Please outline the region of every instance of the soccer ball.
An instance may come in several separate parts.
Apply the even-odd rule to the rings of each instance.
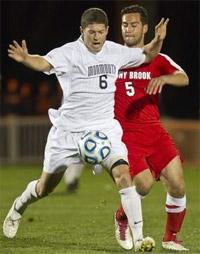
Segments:
[[[111,151],[111,144],[108,138],[103,132],[99,131],[90,131],[84,135],[80,140],[78,144],[79,150],[79,152],[81,156],[86,163],[93,164],[100,164],[103,160],[107,158]]]
[[[144,238],[142,242],[141,246],[139,250],[142,252],[149,252],[153,251],[153,250],[155,247],[155,240],[152,238],[147,236],[147,237]]]

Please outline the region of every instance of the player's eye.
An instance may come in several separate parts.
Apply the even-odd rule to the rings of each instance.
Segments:
[[[128,24],[127,23],[123,23],[122,26],[126,28],[127,26],[128,28]]]

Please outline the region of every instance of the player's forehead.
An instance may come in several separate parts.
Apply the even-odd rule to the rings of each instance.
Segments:
[[[122,23],[141,23],[141,17],[140,13],[126,13],[128,14],[124,14],[122,17]]]
[[[107,28],[105,24],[93,23],[92,24],[88,24],[85,29],[89,31],[95,31],[96,32],[101,31],[105,31]]]

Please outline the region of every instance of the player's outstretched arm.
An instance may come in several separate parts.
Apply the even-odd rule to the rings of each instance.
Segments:
[[[147,94],[152,94],[161,93],[162,91],[163,86],[167,84],[168,85],[176,86],[178,87],[187,86],[189,83],[189,79],[187,75],[184,71],[177,71],[172,74],[167,75],[163,75],[159,77],[151,79],[151,80],[148,85],[146,90]]]
[[[160,53],[162,46],[164,38],[165,40],[167,29],[167,25],[169,21],[168,17],[166,20],[163,17],[155,28],[155,36],[151,42],[144,46],[144,52],[146,55],[146,57],[145,62],[147,63],[151,61],[158,53]]]
[[[25,40],[22,41],[22,45],[19,45],[15,40],[12,42],[14,43],[9,45],[8,54],[9,57],[20,63],[21,63],[30,68],[37,71],[48,71],[51,69],[51,65],[42,57],[38,55],[32,55],[28,53],[28,51]]]

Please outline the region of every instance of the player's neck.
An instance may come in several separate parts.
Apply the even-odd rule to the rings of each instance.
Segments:
[[[124,45],[129,47],[132,48],[143,48],[144,46],[144,42],[140,42],[140,43],[133,45],[129,46],[131,45],[124,44]]]

